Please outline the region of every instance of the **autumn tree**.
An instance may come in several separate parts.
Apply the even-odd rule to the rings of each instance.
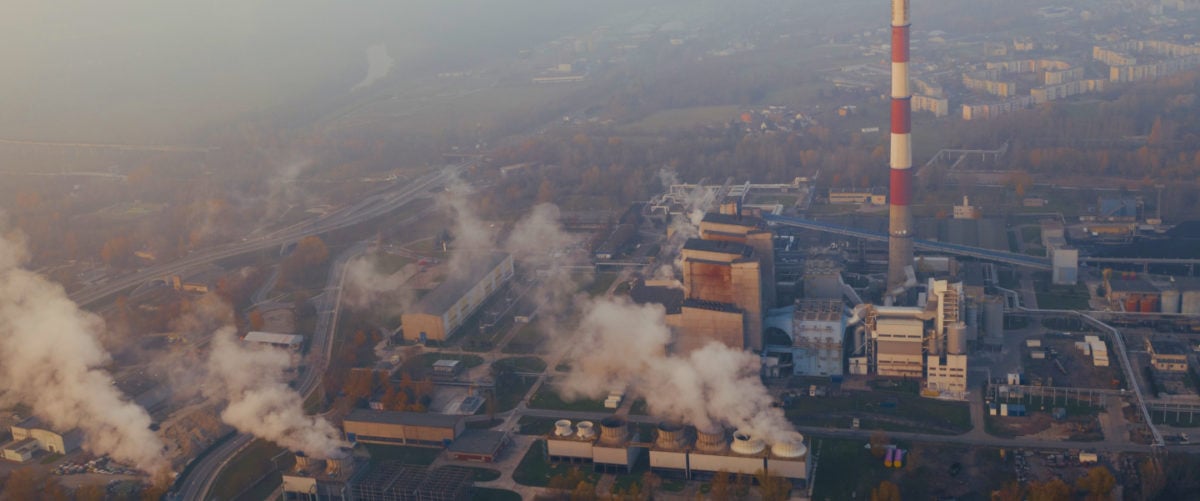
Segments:
[[[1005,483],[1001,489],[992,492],[991,497],[991,501],[1024,501],[1026,493],[1024,487],[1019,483],[1014,481]]]
[[[731,476],[729,472],[725,470],[721,470],[715,473],[710,484],[710,489],[709,496],[712,501],[728,501],[731,497]]]
[[[884,480],[879,485],[872,489],[870,497],[870,501],[901,501],[902,499],[898,485],[890,481]]]
[[[1057,477],[1051,480],[1043,482],[1033,482],[1029,485],[1028,492],[1028,501],[1070,501],[1072,498],[1072,492],[1070,486]]]
[[[765,470],[761,469],[756,472],[755,476],[758,481],[758,490],[763,501],[784,501],[789,499],[792,489],[792,485],[790,481],[779,476],[769,475]]]
[[[1076,481],[1076,487],[1085,493],[1088,500],[1099,501],[1109,499],[1112,491],[1116,484],[1116,480],[1112,473],[1104,466],[1096,466],[1088,470],[1085,475]]]
[[[1141,498],[1146,500],[1155,499],[1161,494],[1166,486],[1166,475],[1161,461],[1153,457],[1148,457],[1139,462],[1139,475],[1141,483]]]

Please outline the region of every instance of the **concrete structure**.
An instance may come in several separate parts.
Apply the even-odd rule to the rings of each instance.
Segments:
[[[1078,282],[1079,266],[1079,253],[1078,249],[1056,248],[1050,250],[1052,261],[1052,282],[1056,285],[1074,285]]]
[[[792,348],[793,374],[800,375],[826,376],[843,374],[843,341],[848,319],[843,303],[838,300],[797,300],[793,317],[793,327],[790,333],[793,341]]]
[[[929,355],[927,359],[927,368],[926,389],[942,395],[963,397],[967,390],[967,357],[964,353],[959,355],[947,355],[943,356]]]
[[[1173,373],[1186,373],[1188,370],[1188,351],[1185,345],[1179,343],[1167,341],[1154,340],[1147,338],[1145,342],[1146,348],[1151,358],[1151,362],[1154,368],[1159,371]]]
[[[460,436],[465,429],[465,422],[462,416],[427,413],[384,411],[361,409],[354,409],[344,419],[343,428],[348,440],[366,443],[373,443],[387,445],[406,445],[432,447],[442,447],[452,442]]]
[[[442,283],[426,295],[410,311],[403,313],[401,321],[404,339],[408,341],[445,341],[505,282],[512,278],[514,271],[513,256],[503,253],[481,253],[470,256],[469,269],[454,272]]]
[[[980,219],[982,216],[982,210],[978,207],[970,205],[968,196],[964,196],[962,205],[953,205],[953,219]]]
[[[836,188],[831,188],[829,192],[829,203],[837,205],[846,204],[864,204],[878,206],[884,205],[887,201],[887,197],[886,192],[879,190],[842,189]]]
[[[891,295],[896,289],[904,287],[907,281],[907,270],[913,263],[913,221],[910,207],[912,188],[911,116],[912,94],[909,88],[909,74],[910,6],[908,0],[893,0],[891,21],[892,31],[891,137],[890,156],[890,176],[889,251],[887,290]]]
[[[678,320],[668,319],[670,323],[680,328],[682,333],[677,339],[674,348],[675,353],[685,354],[700,348],[712,341],[716,341],[729,347],[739,349],[746,348],[746,314],[734,304],[687,299],[682,305]]]
[[[300,335],[290,334],[284,334],[265,332],[251,331],[242,339],[246,342],[265,345],[298,351],[304,343],[304,337]]]
[[[573,431],[569,421],[563,420],[556,423],[556,430],[546,437],[547,456],[551,461],[593,465],[594,471],[609,472],[630,472],[643,450],[643,446],[633,444],[638,441],[639,436],[630,433],[628,423],[618,416],[612,416],[601,421],[598,433],[595,424],[589,421],[583,421],[576,424]]]
[[[692,337],[699,338],[682,342],[686,346],[702,345],[706,336],[715,336],[729,346],[757,350],[762,349],[762,329],[766,289],[764,282],[772,284],[770,288],[773,294],[773,278],[764,271],[761,258],[750,245],[733,241],[692,238],[686,242],[681,252],[685,296],[692,321],[688,322],[686,317],[681,339]],[[714,333],[708,328],[695,332],[687,331],[688,327],[700,327],[705,315],[699,315],[700,310],[709,310],[707,317],[720,320],[724,326],[732,320],[734,314],[740,312],[744,321],[739,332]]]
[[[52,453],[63,454],[69,453],[79,449],[83,442],[83,432],[77,428],[61,433],[52,430],[36,417],[30,417],[11,427],[11,432],[14,443],[29,440],[34,440],[40,450]]]
[[[944,97],[936,97],[924,95],[914,95],[912,99],[912,107],[913,111],[920,111],[933,113],[935,117],[945,117],[949,115],[950,109],[949,100]]]
[[[349,501],[353,499],[351,491],[352,482],[364,474],[366,463],[364,459],[348,455],[342,458],[326,460],[311,458],[296,452],[294,470],[282,473],[282,483],[283,499],[290,501]]]
[[[0,453],[4,459],[13,462],[22,463],[30,460],[40,448],[38,442],[31,438],[23,440],[9,442],[0,447]]]
[[[472,498],[473,486],[473,472],[467,468],[456,466],[443,466],[435,468],[415,465],[405,465],[398,461],[388,461],[372,465],[363,475],[351,480],[349,500],[356,501],[467,501]]]

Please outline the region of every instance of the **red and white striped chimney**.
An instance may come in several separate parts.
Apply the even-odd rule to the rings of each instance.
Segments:
[[[893,291],[904,286],[907,279],[906,270],[913,262],[912,214],[910,207],[912,190],[911,115],[911,97],[908,65],[910,52],[910,9],[909,0],[892,0],[892,64],[891,119],[889,248],[888,290]]]

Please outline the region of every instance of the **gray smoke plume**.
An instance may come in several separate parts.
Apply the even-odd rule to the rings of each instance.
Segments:
[[[770,442],[794,440],[797,435],[781,409],[772,406],[773,399],[758,377],[759,360],[755,355],[714,342],[684,356],[668,353],[671,333],[665,322],[665,311],[661,305],[637,305],[624,298],[603,298],[590,305],[573,339],[579,355],[560,388],[564,398],[602,398],[610,389],[623,387],[645,399],[651,414],[708,429],[717,426],[730,426],[747,431]]]
[[[660,279],[677,278],[682,265],[679,259],[680,251],[688,239],[699,237],[699,226],[706,212],[714,202],[715,194],[701,184],[684,194],[683,199],[679,201],[682,206],[684,217],[672,217],[668,230],[669,237],[662,247],[659,256],[672,259],[672,265],[664,265],[655,270],[654,278]],[[669,191],[673,185],[682,184],[676,172],[665,167],[658,172],[665,191]]]
[[[214,333],[211,352],[207,363],[208,377],[204,393],[211,398],[227,400],[228,404],[221,414],[222,420],[239,430],[273,442],[283,447],[319,458],[336,457],[344,443],[340,440],[338,431],[324,418],[305,415],[302,396],[285,382],[285,371],[291,364],[290,355],[284,350],[272,347],[247,345],[239,340],[232,328],[223,328]]]
[[[130,401],[112,384],[112,377],[104,368],[110,361],[109,355],[97,338],[104,328],[102,320],[71,302],[61,286],[21,267],[26,259],[22,238],[0,233],[0,402],[10,404],[18,402],[29,406],[33,413],[61,432],[78,427],[85,435],[84,449],[96,454],[107,454],[117,460],[151,473],[161,472],[167,467],[162,442],[150,428],[151,419],[145,410]]]

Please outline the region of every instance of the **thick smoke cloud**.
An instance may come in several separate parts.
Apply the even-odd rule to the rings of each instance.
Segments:
[[[471,267],[472,253],[490,251],[494,249],[497,235],[493,226],[487,223],[476,214],[472,206],[471,196],[474,192],[470,185],[458,179],[454,179],[448,184],[443,197],[439,198],[439,205],[454,216],[454,224],[451,231],[453,239],[453,247],[459,251],[452,254],[447,266],[451,275],[466,273]]]
[[[699,237],[699,227],[706,211],[714,203],[714,193],[702,185],[698,185],[692,190],[686,193],[682,204],[685,217],[676,217],[671,219],[668,231],[669,237],[666,243],[662,247],[660,256],[669,257],[673,259],[672,265],[664,265],[655,271],[655,278],[665,279],[677,277],[681,267],[681,263],[678,259],[680,251],[688,239]],[[682,184],[676,172],[666,168],[659,170],[659,177],[665,191],[670,190],[671,186]]]
[[[388,274],[380,273],[377,256],[367,255],[353,259],[346,265],[345,292],[343,299],[347,306],[357,310],[364,310],[379,306],[386,306],[389,312],[406,310],[416,299],[413,290],[404,286],[411,276],[404,270]]]
[[[319,417],[304,415],[302,396],[284,382],[285,371],[291,364],[290,355],[285,351],[277,348],[247,345],[239,340],[232,328],[224,328],[215,332],[207,365],[208,375],[205,393],[208,397],[227,400],[228,404],[221,415],[222,419],[239,430],[273,442],[291,450],[302,451],[311,456],[322,458],[336,457],[344,443],[340,440],[338,432],[329,422]]]
[[[110,362],[110,356],[97,339],[103,328],[102,320],[71,302],[62,287],[21,267],[26,257],[20,238],[10,235],[0,235],[0,402],[9,404],[19,402],[29,406],[34,414],[47,422],[56,430],[81,429],[85,435],[84,448],[96,454],[107,454],[119,461],[152,473],[160,472],[168,465],[162,453],[163,443],[150,429],[151,419],[145,410],[125,398],[111,382],[113,377],[103,368]]]
[[[713,342],[687,355],[675,355],[668,352],[672,334],[665,322],[665,310],[659,305],[636,305],[623,298],[604,298],[591,304],[578,329],[577,337],[573,339],[579,355],[560,388],[565,398],[600,398],[613,388],[625,388],[645,399],[651,414],[709,429],[719,426],[732,426],[772,442],[794,440],[797,436],[781,409],[772,406],[773,399],[758,377],[759,360],[755,355]]]

